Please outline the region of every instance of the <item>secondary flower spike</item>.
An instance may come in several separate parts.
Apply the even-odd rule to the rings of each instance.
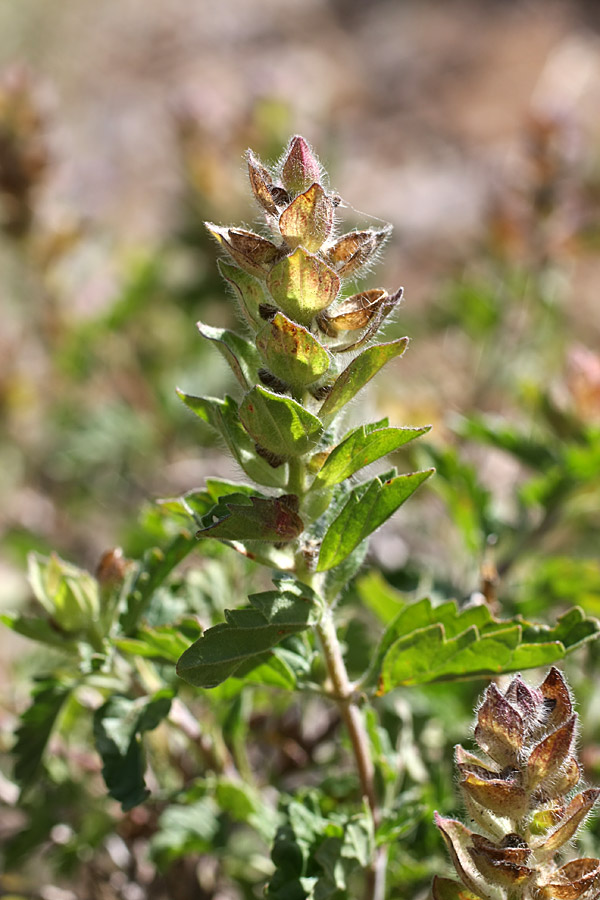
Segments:
[[[580,769],[574,751],[577,716],[573,711],[569,689],[560,671],[553,667],[538,688],[529,687],[518,674],[503,694],[493,683],[488,687],[477,713],[474,737],[483,754],[476,755],[456,746],[456,763],[461,777],[460,786],[468,815],[481,831],[473,831],[457,820],[444,818],[436,813],[435,820],[447,846],[461,883],[436,876],[432,887],[433,900],[577,900],[598,900],[600,896],[600,860],[592,858],[576,859],[559,867],[553,858],[575,835],[600,795],[600,789],[589,788],[572,795],[580,780]]]

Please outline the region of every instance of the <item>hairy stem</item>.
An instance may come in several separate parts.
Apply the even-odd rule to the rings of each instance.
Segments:
[[[357,704],[354,690],[347,673],[335,627],[332,611],[327,608],[317,628],[323,651],[332,688],[331,695],[338,705],[349,735],[358,772],[363,796],[367,800],[375,828],[379,824],[381,815],[376,793],[374,780],[375,772],[370,750],[369,741],[362,714]],[[387,852],[385,848],[379,848],[376,853],[371,865],[366,873],[366,885],[365,900],[384,900],[387,859]]]

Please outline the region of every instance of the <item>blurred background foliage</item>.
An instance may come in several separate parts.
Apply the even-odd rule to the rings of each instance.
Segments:
[[[432,484],[374,538],[368,562],[408,596],[486,600],[499,615],[521,613],[550,623],[573,603],[600,616],[600,319],[596,289],[600,272],[600,18],[595,2],[390,0],[260,0],[62,3],[24,0],[0,6],[0,534],[0,608],[26,610],[32,602],[24,572],[29,551],[54,552],[93,572],[103,552],[119,544],[130,558],[165,540],[165,526],[146,504],[201,484],[206,475],[236,476],[221,448],[178,401],[174,387],[218,396],[231,387],[229,372],[194,329],[197,318],[221,327],[235,323],[234,307],[217,274],[215,249],[200,223],[254,222],[241,159],[247,147],[274,161],[293,132],[307,136],[327,164],[350,221],[364,208],[394,225],[394,236],[375,278],[391,290],[403,283],[407,300],[385,334],[412,337],[411,349],[393,377],[383,376],[353,408],[354,419],[388,416],[394,424],[434,424],[427,446],[409,450],[420,463],[438,467]],[[38,787],[19,801],[10,754],[18,716],[26,705],[32,680],[56,662],[6,630],[0,635],[0,799],[8,868],[0,883],[3,893],[55,900],[84,897],[255,897],[266,874],[263,845],[273,830],[268,821],[256,832],[240,825],[259,818],[253,798],[227,781],[227,753],[248,777],[284,790],[319,787],[306,809],[343,801],[357,787],[347,767],[333,784],[320,784],[322,763],[345,766],[334,714],[311,700],[290,707],[263,689],[222,702],[187,697],[194,713],[179,711],[178,729],[196,746],[193,753],[161,725],[150,737],[153,800],[126,813],[105,798],[98,759],[89,748],[91,723],[79,712],[97,703],[92,696],[71,697]],[[426,896],[427,879],[444,868],[444,854],[430,822],[432,809],[455,810],[450,747],[465,736],[481,683],[412,689],[381,701],[390,753],[381,752],[406,787],[390,879],[399,896]],[[213,618],[263,582],[250,564],[206,545],[174,578],[165,607]],[[583,755],[589,780],[600,779],[599,650],[592,643],[567,664],[581,710]],[[361,671],[381,627],[373,610],[358,612],[349,595],[344,606],[351,669]],[[199,714],[217,719],[228,743],[217,766],[194,726]],[[598,828],[585,838],[597,847]]]

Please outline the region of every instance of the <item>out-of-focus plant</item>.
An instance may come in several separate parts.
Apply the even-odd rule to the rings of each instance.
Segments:
[[[121,854],[133,859],[137,828],[145,829],[154,866],[168,880],[177,862],[194,853],[211,861],[197,875],[209,897],[234,888],[248,898],[263,883],[270,898],[383,897],[387,878],[393,889],[427,880],[437,859],[425,818],[435,799],[449,800],[435,774],[428,790],[423,758],[410,729],[421,727],[398,688],[452,685],[439,707],[452,729],[452,699],[460,695],[462,681],[547,665],[597,635],[598,625],[575,606],[552,625],[496,618],[485,603],[410,601],[373,572],[352,582],[364,563],[369,538],[433,472],[429,469],[403,475],[393,469],[360,481],[360,472],[429,430],[392,426],[385,419],[343,430],[344,408],[385,364],[403,355],[409,339],[373,342],[384,319],[397,307],[403,292],[374,288],[352,292],[352,282],[373,260],[390,232],[389,226],[337,234],[336,216],[342,206],[306,140],[295,136],[278,166],[270,169],[248,152],[249,182],[266,224],[265,232],[208,225],[226,256],[219,269],[237,298],[246,335],[200,323],[200,335],[222,355],[237,379],[237,399],[196,396],[180,390],[184,403],[217,433],[251,484],[209,478],[202,487],[162,503],[148,515],[146,527],[160,545],[134,560],[109,550],[94,576],[53,556],[31,557],[31,582],[39,607],[36,615],[3,616],[9,628],[46,646],[50,654],[17,733],[15,775],[30,824],[31,841],[17,835],[8,845],[5,858],[13,866],[55,829],[35,790],[45,768],[54,785],[67,777],[70,735],[95,744],[108,792],[129,815],[120,820]],[[90,833],[74,818],[59,835],[64,866],[106,838],[105,820]],[[432,851],[431,859],[413,857],[402,840],[412,832]],[[204,551],[201,568],[175,568],[198,546]],[[261,589],[239,605],[250,579]],[[159,804],[136,816],[151,791]],[[272,587],[266,586],[260,566],[271,570]],[[373,618],[384,626],[382,634],[373,633]],[[423,744],[440,747],[430,733]]]

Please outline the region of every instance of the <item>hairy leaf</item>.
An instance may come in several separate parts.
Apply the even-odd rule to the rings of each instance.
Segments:
[[[183,401],[197,416],[210,425],[223,437],[232,456],[249,477],[260,484],[275,487],[284,487],[287,479],[285,466],[274,467],[258,453],[254,442],[241,423],[236,402],[228,395],[224,399],[195,397],[178,390],[178,394]]]
[[[319,258],[306,252],[303,248],[299,247],[289,256],[283,258],[274,265],[267,278],[267,286],[275,302],[288,317],[303,325],[309,326],[315,315],[334,301],[340,289],[340,280],[336,273]]]
[[[295,497],[265,498],[238,493],[229,495],[219,501],[203,519],[203,526],[195,535],[199,538],[213,538],[232,541],[261,541],[284,542],[293,540],[303,531],[304,526],[294,507]]]
[[[270,371],[284,382],[295,388],[306,386],[313,383],[326,373],[330,365],[330,357],[326,350],[308,330],[292,321],[278,311],[269,323],[265,325],[256,338],[256,344]]]
[[[310,253],[318,251],[323,243],[329,237],[333,224],[333,203],[324,190],[318,183],[314,183],[305,192],[298,195],[295,199],[282,213],[279,219],[279,226],[281,234],[289,247],[294,248],[301,245]]]
[[[229,365],[238,381],[244,390],[248,390],[256,380],[256,373],[260,363],[260,358],[253,344],[228,329],[213,327],[198,321],[197,327],[202,337],[215,343],[217,348]]]
[[[302,455],[316,446],[324,429],[320,420],[291,398],[273,393],[260,386],[256,386],[245,395],[239,410],[240,419],[248,432],[258,444],[279,457],[287,458]]]
[[[252,663],[261,664],[266,660],[265,654],[288,636],[304,630],[316,621],[320,602],[310,588],[290,579],[284,579],[279,583],[280,589],[249,596],[250,606],[242,609],[225,611],[226,621],[207,630],[181,657],[178,663],[177,672],[187,682],[202,688],[215,687],[237,672],[242,666],[249,667]]]
[[[238,267],[219,260],[218,265],[220,271],[225,280],[232,285],[244,316],[251,326],[255,326],[260,322],[259,307],[266,302],[265,292],[263,287],[259,281],[251,275]]]
[[[379,477],[356,487],[351,493],[341,512],[328,528],[321,546],[317,571],[324,571],[338,565],[364,540],[384,522],[412,495],[419,485],[431,475],[433,470],[418,472],[405,475],[397,475],[394,470],[390,476],[384,480]]]
[[[320,416],[332,416],[347,404],[358,392],[387,362],[396,357],[402,356],[408,345],[408,338],[404,337],[391,342],[378,344],[365,350],[349,364],[336,380],[332,390],[318,412]]]
[[[361,468],[370,464],[430,430],[431,426],[398,428],[394,427],[378,427],[374,425],[363,425],[352,431],[330,452],[315,478],[313,489],[319,489],[340,483]]]

